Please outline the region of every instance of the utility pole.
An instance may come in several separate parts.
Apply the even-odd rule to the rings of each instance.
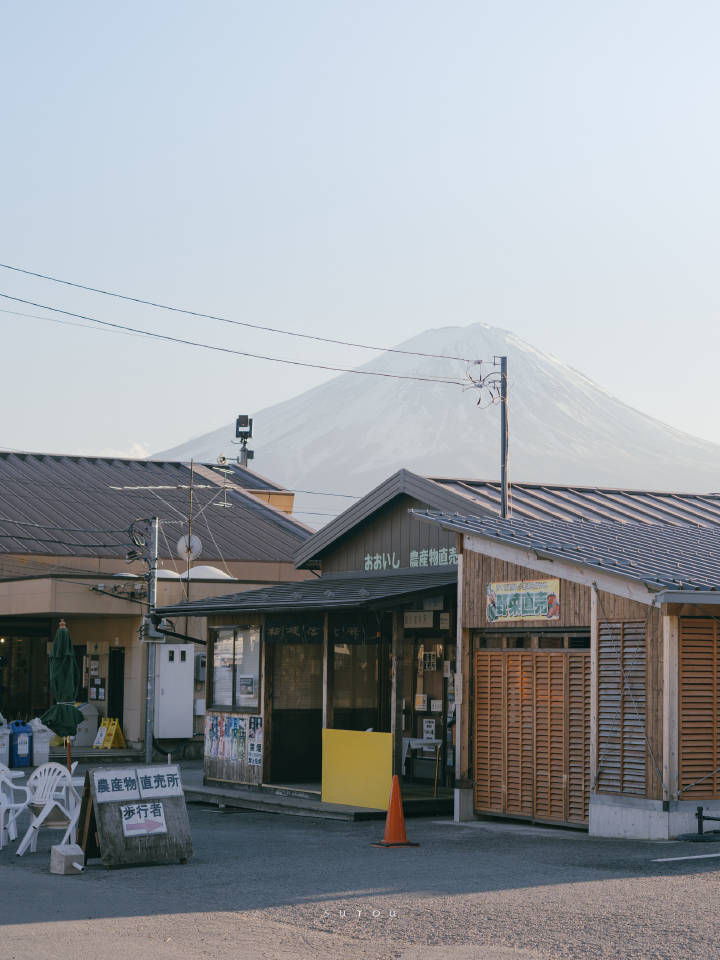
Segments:
[[[479,375],[475,378],[468,372],[469,379],[473,386],[479,390],[478,406],[482,404],[483,391],[489,396],[491,404],[500,400],[501,408],[500,426],[501,432],[500,458],[501,462],[501,498],[500,515],[502,519],[507,519],[509,512],[508,448],[509,444],[508,411],[508,356],[496,356],[492,357],[494,369],[483,375],[482,370],[482,365],[485,361],[474,361],[474,365],[479,366]]]
[[[154,720],[156,643],[152,639],[148,642],[147,655],[146,699],[145,730],[145,758],[148,765],[152,764]],[[151,517],[151,531],[150,554],[148,560],[148,618],[152,616],[155,611],[157,596],[158,538],[159,521],[157,517]],[[149,629],[154,632],[154,627],[150,618]]]
[[[507,377],[507,355],[496,358],[500,365],[500,389],[501,411],[501,493],[502,497],[501,508],[501,517],[506,520],[508,516],[508,503],[509,499],[508,480],[508,400]]]

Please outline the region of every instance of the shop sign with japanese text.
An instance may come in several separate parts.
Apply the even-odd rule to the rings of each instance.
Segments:
[[[136,771],[126,769],[115,771],[94,771],[95,793],[98,803],[134,800],[140,800],[140,795]]]
[[[422,568],[453,565],[457,565],[458,559],[455,547],[438,547],[410,551],[407,565],[411,568]],[[402,567],[401,557],[395,552],[388,552],[366,553],[364,557],[364,571],[392,570]]]
[[[167,828],[163,806],[160,801],[150,801],[120,806],[124,837],[139,836],[146,836],[156,834],[167,834]]]
[[[560,616],[560,583],[558,579],[506,582],[490,582],[487,586],[486,615],[488,623],[531,620],[558,620]]]
[[[183,797],[183,790],[178,765],[164,765],[143,767],[130,770],[126,768],[114,772],[94,771],[95,794],[98,802],[118,802],[132,800],[154,800],[171,797]]]

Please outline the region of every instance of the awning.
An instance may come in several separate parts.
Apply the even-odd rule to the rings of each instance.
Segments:
[[[255,590],[182,603],[161,608],[157,612],[167,616],[207,616],[253,612],[292,611],[304,611],[361,608],[373,609],[379,606],[400,605],[420,594],[455,588],[457,581],[457,567],[451,566],[421,572],[411,569],[388,572],[354,572],[321,576],[298,582],[283,583]]]

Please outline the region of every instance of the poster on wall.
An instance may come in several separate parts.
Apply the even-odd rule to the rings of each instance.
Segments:
[[[248,730],[247,734],[248,750],[247,763],[252,766],[262,766],[263,740],[263,716],[250,716],[248,719]]]
[[[507,582],[492,582],[487,584],[486,615],[488,623],[498,623],[512,621],[537,620],[560,620],[560,584],[559,579],[540,580]]]
[[[222,719],[215,715],[207,715],[205,726],[205,757],[216,758],[218,755],[219,741],[219,725]]]

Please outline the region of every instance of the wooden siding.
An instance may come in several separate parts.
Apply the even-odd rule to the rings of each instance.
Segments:
[[[402,495],[359,525],[338,542],[332,545],[322,557],[322,572],[326,574],[349,571],[364,571],[366,555],[390,556],[390,568],[402,569],[410,567],[410,550],[417,551],[444,548],[448,549],[456,547],[456,535],[435,524],[429,524],[407,514],[409,509],[427,509],[428,505],[405,495]],[[427,571],[438,568],[428,565]]]
[[[715,618],[679,618],[679,790],[681,799],[688,800],[720,796],[720,739],[719,734],[720,704],[720,632]]]
[[[590,783],[590,659],[588,652],[527,650],[480,650],[475,655],[475,807],[478,812],[503,814],[548,821],[587,824]]]
[[[466,549],[463,554],[463,626],[470,629],[481,629],[491,626],[486,617],[486,591],[488,582],[510,582],[520,580],[549,579],[549,575],[515,564],[489,557]],[[549,621],[542,619],[518,622],[518,626],[526,627],[530,630],[546,627],[590,627],[591,615],[590,587],[564,580],[560,580],[560,619]]]

